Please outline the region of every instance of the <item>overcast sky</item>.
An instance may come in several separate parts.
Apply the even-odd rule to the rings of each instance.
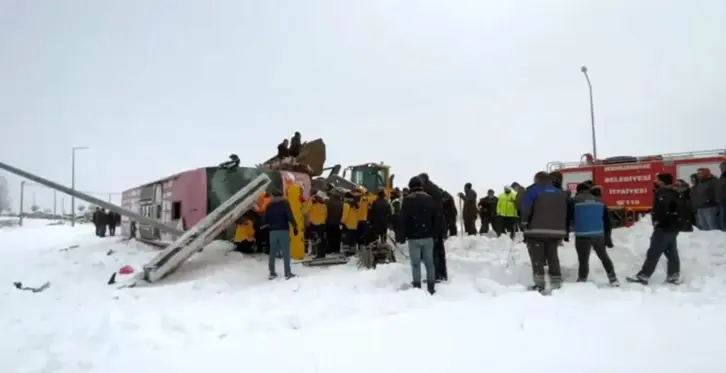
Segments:
[[[0,0],[0,160],[67,185],[71,184],[71,147],[90,146],[77,154],[77,189],[99,192],[116,192],[187,169],[217,164],[234,152],[249,166],[273,156],[277,142],[298,130],[308,139],[322,137],[327,142],[329,163],[349,164],[380,160],[392,165],[402,184],[415,174],[427,170],[435,181],[455,193],[468,181],[480,194],[516,180],[527,182],[551,160],[574,161],[591,148],[588,90],[580,65],[587,64],[594,87],[599,157],[709,149],[726,146],[726,2],[722,0],[588,0],[554,1],[416,0],[316,1],[294,0],[219,1],[177,0]],[[50,206],[52,193],[33,187],[39,204]],[[14,200],[18,200],[20,178],[7,177]]]

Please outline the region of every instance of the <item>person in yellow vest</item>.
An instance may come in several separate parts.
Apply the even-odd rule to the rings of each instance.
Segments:
[[[254,252],[255,238],[255,233],[253,217],[254,212],[248,211],[240,219],[236,227],[235,233],[233,241],[236,247],[235,250],[245,254],[251,254]]]
[[[346,193],[344,198],[343,211],[341,222],[343,226],[343,247],[345,247],[347,252],[354,251],[357,247],[358,235],[357,237],[358,229],[358,224],[359,220],[358,213],[359,212],[358,205],[354,197],[351,193]]]
[[[359,198],[357,206],[357,215],[358,219],[357,234],[357,241],[358,245],[366,245],[372,242],[370,235],[370,228],[368,218],[369,214],[370,202],[366,194],[361,194]]]
[[[316,258],[324,258],[326,254],[326,245],[325,238],[327,214],[327,206],[320,196],[315,195],[306,201],[305,208],[308,224],[306,228],[307,236],[318,241],[317,245]]]
[[[513,192],[509,186],[505,186],[504,191],[499,197],[497,204],[497,213],[500,223],[500,231],[498,232],[498,236],[505,232],[509,232],[511,239],[514,239],[515,235],[515,229],[518,219],[516,200],[516,193]]]

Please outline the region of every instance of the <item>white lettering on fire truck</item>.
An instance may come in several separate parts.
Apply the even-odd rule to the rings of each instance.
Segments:
[[[634,163],[636,164],[631,164],[614,166],[610,166],[604,167],[604,171],[607,172],[614,171],[633,170],[646,169],[650,169],[651,167],[651,163]]]
[[[606,177],[604,180],[605,183],[613,183],[636,182],[648,182],[652,180],[652,176],[648,174],[649,175],[620,176]]]
[[[642,205],[641,201],[639,200],[620,200],[616,201],[616,204],[620,206],[638,206]]]
[[[639,195],[646,194],[650,193],[648,188],[623,188],[621,189],[609,189],[609,194],[612,195]]]

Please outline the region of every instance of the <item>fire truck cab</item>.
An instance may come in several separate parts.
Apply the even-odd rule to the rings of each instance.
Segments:
[[[603,201],[607,207],[614,227],[629,226],[636,222],[638,218],[652,209],[654,184],[656,175],[660,173],[671,173],[676,180],[681,179],[690,184],[690,175],[695,174],[698,169],[707,168],[715,175],[720,175],[719,164],[726,160],[726,152],[722,149],[715,150],[645,156],[641,157],[629,156],[620,156],[601,159],[596,159],[590,154],[584,154],[579,162],[550,162],[547,166],[548,172],[555,171],[561,172],[563,176],[563,188],[567,188],[573,195],[577,185],[590,179],[595,185],[601,186]]]

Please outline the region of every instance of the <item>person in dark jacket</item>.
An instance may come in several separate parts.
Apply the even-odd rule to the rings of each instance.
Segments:
[[[570,219],[568,208],[568,195],[563,191],[553,186],[549,175],[544,172],[539,172],[534,176],[535,185],[526,191],[525,197],[520,208],[522,213],[522,227],[532,265],[534,285],[529,289],[544,292],[546,283],[545,274],[545,261],[548,265],[548,271],[550,276],[551,288],[556,289],[560,287],[562,282],[562,276],[558,254],[558,246],[567,233]]]
[[[496,220],[497,214],[496,212],[498,200],[493,189],[488,189],[486,197],[480,199],[478,203],[478,207],[480,222],[479,234],[488,234],[491,225],[496,233],[498,230]]]
[[[426,269],[427,289],[430,294],[434,294],[437,275],[434,263],[434,238],[441,229],[438,225],[443,221],[440,217],[440,209],[433,197],[424,192],[423,183],[417,176],[409,181],[410,194],[404,200],[402,205],[401,216],[402,229],[408,243],[412,273],[412,285],[417,288],[421,288],[421,266],[422,260]]]
[[[634,276],[625,278],[627,281],[647,285],[656,268],[661,255],[665,255],[667,259],[667,283],[676,284],[680,283],[680,262],[677,244],[677,239],[680,229],[680,210],[678,193],[673,186],[673,175],[665,173],[657,174],[657,188],[654,195],[653,209],[651,213],[653,229],[645,260],[640,271]]]
[[[116,227],[120,221],[120,215],[115,212],[109,210],[106,215],[105,220],[106,218],[106,223],[108,230],[110,236],[115,236],[115,233]]]
[[[448,230],[448,236],[458,236],[458,231],[457,222],[458,212],[454,198],[447,191],[443,191],[442,205],[446,223],[446,227]]]
[[[436,270],[436,274],[437,281],[444,281],[448,280],[448,274],[446,260],[445,246],[444,242],[446,235],[445,215],[443,213],[443,190],[430,180],[428,173],[422,173],[417,177],[421,180],[423,187],[423,191],[431,196],[435,201],[437,209],[437,217],[440,221],[438,223],[438,230],[434,238],[434,263]]]
[[[277,153],[276,157],[278,160],[282,160],[290,156],[289,148],[288,147],[289,142],[288,139],[284,139],[277,147]]]
[[[681,232],[692,232],[694,223],[694,217],[690,194],[691,190],[690,185],[684,179],[680,179],[676,182],[675,189],[677,190],[679,198],[679,202],[682,207],[682,212],[680,216],[681,228]]]
[[[263,224],[269,228],[270,245],[268,257],[269,280],[277,277],[275,266],[276,257],[278,253],[282,254],[284,269],[284,273],[286,280],[295,276],[291,271],[290,244],[290,227],[292,227],[294,236],[298,234],[298,230],[297,223],[293,216],[289,202],[284,198],[281,190],[275,190],[272,194],[272,198],[266,208],[263,217]]]
[[[374,239],[384,243],[387,242],[388,230],[391,214],[391,207],[388,201],[387,202],[385,191],[382,190],[377,193],[377,199],[371,204],[368,218],[371,229],[374,236]]]
[[[464,192],[460,192],[458,196],[462,201],[463,208],[462,214],[464,229],[467,235],[477,235],[476,222],[478,213],[476,203],[477,205],[477,193],[472,188],[472,184],[467,182],[464,186]]]
[[[696,219],[699,229],[707,231],[710,230],[719,229],[720,225],[717,218],[718,210],[718,205],[716,199],[716,193],[718,181],[711,173],[708,168],[702,168],[697,171],[698,182],[693,188],[691,194],[692,205],[696,213]]]
[[[291,139],[289,149],[289,156],[296,158],[300,155],[302,144],[301,139],[301,135],[299,132],[295,132],[293,137]]]
[[[331,194],[326,202],[327,209],[326,226],[326,233],[327,253],[340,253],[342,234],[341,222],[343,215],[343,202],[339,195]]]
[[[107,228],[108,216],[106,212],[103,208],[97,208],[93,216],[94,224],[96,227],[96,235],[99,237],[105,237]]]
[[[589,264],[590,254],[593,249],[600,260],[606,272],[611,286],[619,286],[613,263],[606,250],[606,241],[610,239],[605,234],[612,229],[608,229],[611,225],[607,210],[602,200],[591,193],[590,188],[587,184],[582,183],[577,185],[576,194],[571,201],[571,221],[575,237],[575,246],[578,258],[578,282],[586,282],[589,272]]]
[[[716,199],[719,206],[720,228],[721,230],[726,231],[726,160],[720,164],[719,168],[721,173],[717,183],[716,192]]]
[[[549,176],[551,180],[552,185],[561,190],[565,190],[563,188],[563,176],[561,172],[559,171],[553,171],[549,173]]]

